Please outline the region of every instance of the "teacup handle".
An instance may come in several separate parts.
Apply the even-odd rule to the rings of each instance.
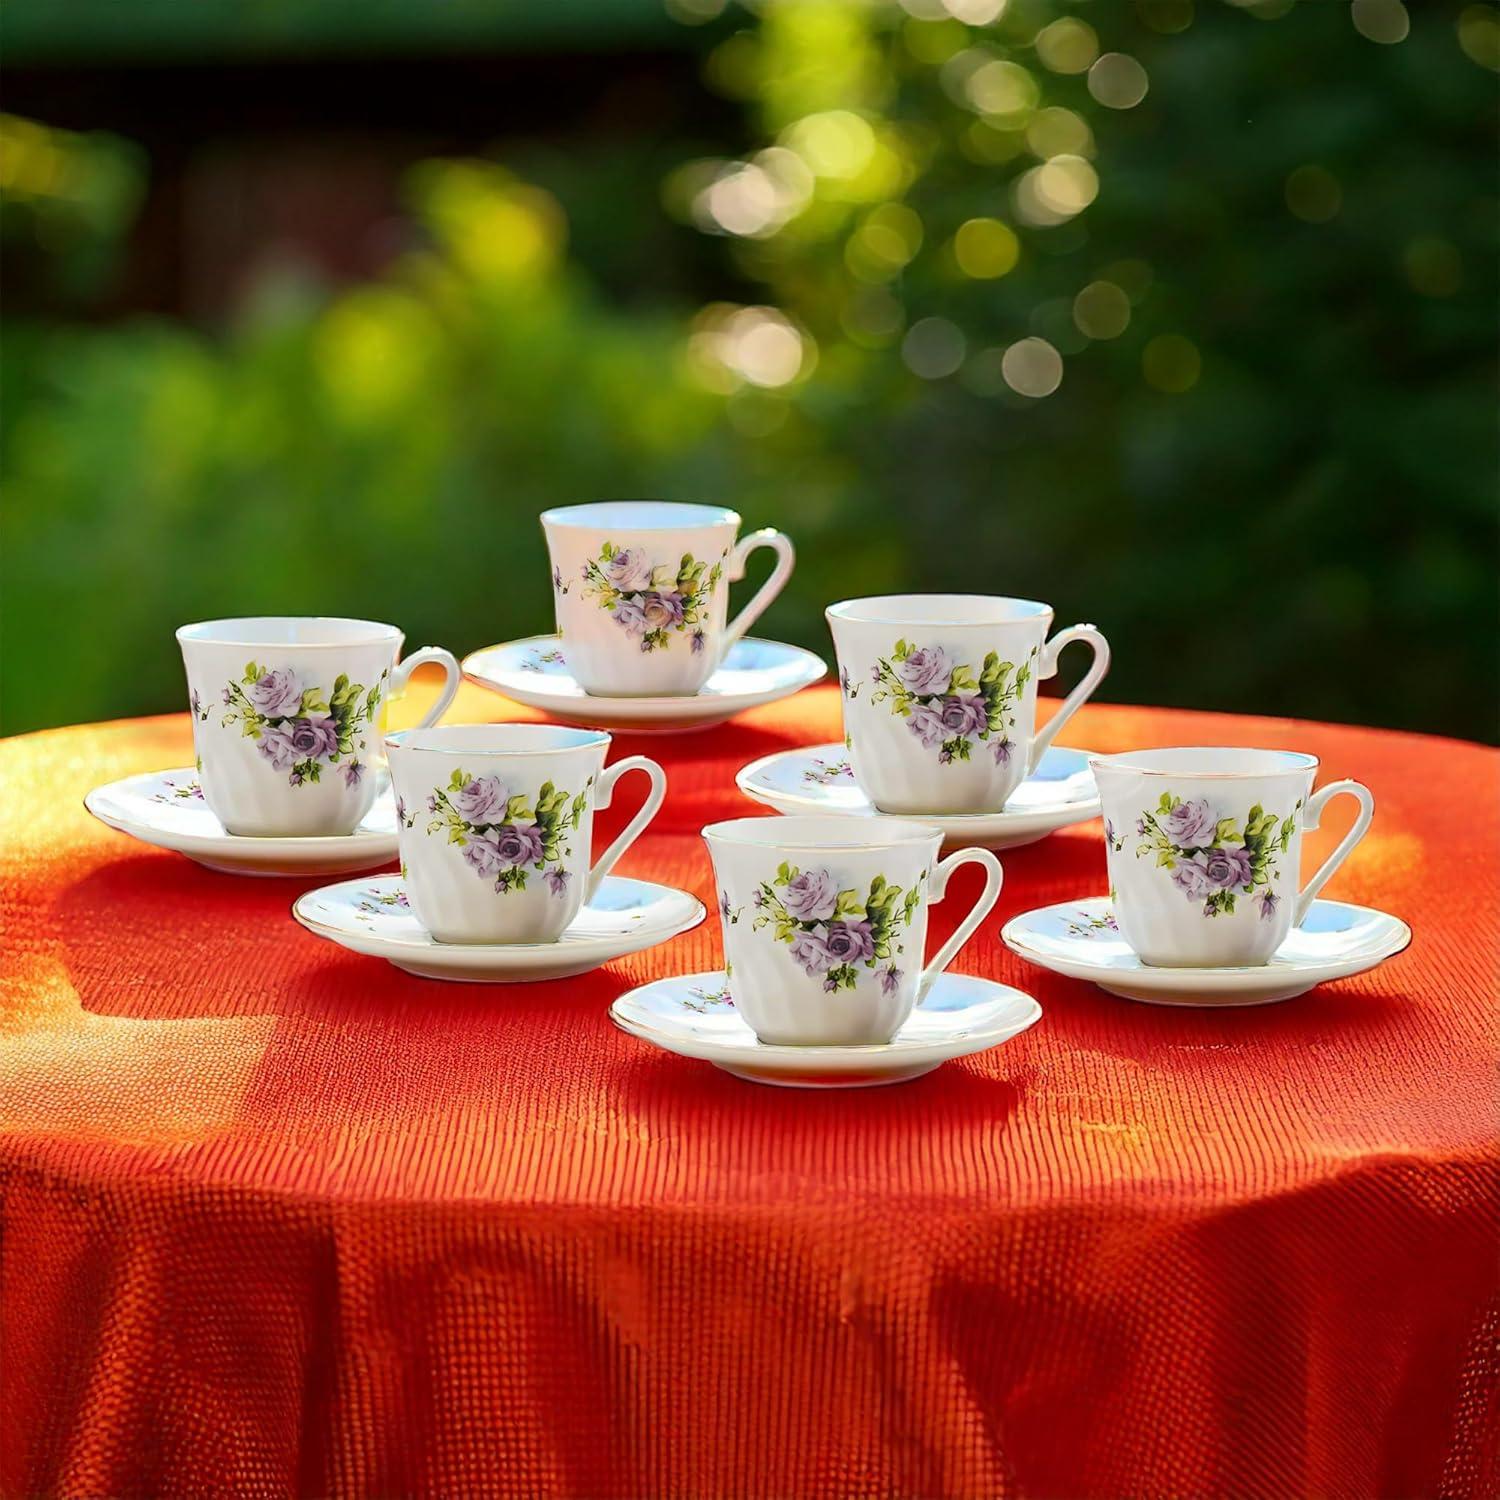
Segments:
[[[1056,674],[1061,651],[1072,642],[1081,640],[1090,643],[1094,657],[1089,669],[1044,728],[1034,736],[1028,766],[1028,774],[1035,772],[1044,753],[1067,722],[1088,699],[1108,671],[1111,655],[1107,640],[1097,628],[1088,624],[1078,624],[1060,631],[1043,645],[1038,662],[1036,674],[1039,679],[1051,678]]]
[[[1307,916],[1315,898],[1367,831],[1373,818],[1374,802],[1372,793],[1362,784],[1353,780],[1342,780],[1327,785],[1312,794],[1300,813],[1303,832],[1318,829],[1322,812],[1329,801],[1340,794],[1352,795],[1360,804],[1360,810],[1350,830],[1328,858],[1302,889],[1297,900],[1293,925],[1300,927]]]
[[[444,668],[445,682],[436,702],[415,727],[424,728],[434,724],[450,707],[455,698],[462,680],[461,670],[454,654],[443,648],[426,646],[405,658],[392,670],[389,693],[395,695],[403,691],[412,672],[421,665],[436,662]]]
[[[922,972],[916,1002],[921,1004],[933,983],[945,970],[994,907],[1002,885],[1003,871],[997,857],[988,849],[969,847],[958,851],[937,863],[933,870],[929,885],[928,902],[930,906],[943,900],[949,877],[954,869],[965,863],[979,863],[986,871],[984,887],[977,901],[949,939]]]
[[[613,867],[649,824],[661,806],[666,791],[666,775],[659,764],[646,756],[630,756],[606,767],[598,780],[595,791],[595,808],[606,808],[610,806],[615,785],[621,776],[633,770],[643,771],[648,775],[651,785],[642,806],[614,842],[596,860],[589,873],[585,899],[591,899]]]
[[[743,536],[732,550],[726,563],[726,578],[730,583],[744,578],[746,560],[757,548],[768,547],[777,552],[777,560],[768,579],[727,627],[722,640],[721,659],[768,607],[783,588],[794,566],[795,552],[791,540],[783,533],[772,528],[764,528]]]

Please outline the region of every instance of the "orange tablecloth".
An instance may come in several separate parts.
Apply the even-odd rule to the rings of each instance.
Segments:
[[[1377,820],[1330,892],[1405,915],[1416,942],[1386,967],[1281,1006],[1227,1013],[1149,1009],[1029,968],[999,946],[995,919],[957,964],[1032,990],[1044,1020],[1015,1042],[896,1089],[814,1096],[740,1083],[704,1064],[655,1053],[610,1026],[607,1001],[640,979],[719,963],[717,922],[581,979],[517,988],[444,986],[323,944],[287,916],[301,882],[227,878],[106,831],[79,806],[91,784],[189,759],[186,717],[70,729],[3,743],[5,975],[0,1000],[1,1361],[0,1482],[6,1494],[713,1495],[1343,1496],[1496,1493],[1497,1165],[1495,1096],[1496,754],[1468,744],[1328,726],[1097,706],[1079,715],[1070,740],[1099,748],[1211,741],[1305,748],[1374,788]],[[732,772],[767,750],[837,736],[837,697],[823,688],[707,735],[624,742],[668,765],[667,806],[624,869],[713,896],[699,825],[744,810]],[[1102,841],[1094,824],[1010,854],[998,916],[1103,888]],[[467,689],[459,717],[500,717],[508,705]],[[967,870],[934,926],[966,910],[976,876]]]

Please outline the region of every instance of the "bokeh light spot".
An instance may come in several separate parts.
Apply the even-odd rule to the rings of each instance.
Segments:
[[[950,376],[962,366],[967,344],[962,331],[949,319],[929,316],[913,324],[902,343],[902,358],[913,372],[923,379],[934,380]]]
[[[1017,341],[1006,349],[1001,362],[1001,371],[1006,384],[1019,394],[1038,399],[1048,396],[1059,388],[1063,375],[1063,361],[1057,350],[1043,338],[1029,337]]]
[[[1187,30],[1192,24],[1194,17],[1194,0],[1136,0],[1136,8],[1141,20],[1148,28],[1161,34],[1175,34]]]
[[[1080,156],[1057,156],[1025,173],[1014,184],[1013,194],[1018,214],[1027,222],[1041,226],[1061,224],[1090,205],[1098,195],[1099,179],[1092,165]]]
[[[1387,45],[1402,42],[1410,32],[1410,18],[1402,0],[1351,0],[1351,19],[1355,29],[1368,40]]]
[[[1470,59],[1481,66],[1494,71],[1500,71],[1500,12],[1490,5],[1474,4],[1466,7],[1461,13],[1456,23],[1460,47]]]
[[[1406,246],[1402,256],[1402,263],[1409,282],[1419,294],[1430,297],[1444,297],[1452,295],[1460,289],[1463,278],[1462,261],[1458,249],[1449,241],[1437,236],[1424,236],[1413,240]]]
[[[1339,182],[1329,171],[1315,164],[1307,164],[1299,167],[1289,174],[1284,185],[1285,200],[1290,211],[1299,218],[1310,223],[1324,223],[1334,218],[1341,210],[1342,194]]]
[[[1026,69],[1015,63],[1001,60],[992,60],[983,63],[968,76],[965,90],[968,101],[981,114],[1000,123],[1022,124],[1038,103],[1039,89],[1035,79]]]
[[[1131,315],[1130,299],[1121,287],[1110,281],[1101,279],[1088,284],[1075,297],[1072,308],[1073,318],[1078,328],[1091,339],[1106,340],[1118,337],[1128,326]]]
[[[1017,237],[1008,225],[994,218],[976,218],[967,221],[958,230],[953,243],[954,254],[960,268],[966,275],[976,279],[994,279],[1005,275],[1015,267],[1019,259],[1020,247]]]
[[[1147,383],[1159,391],[1174,394],[1184,393],[1197,384],[1201,371],[1201,358],[1197,348],[1188,338],[1168,333],[1152,339],[1142,351],[1142,370]]]
[[[1044,160],[1067,154],[1088,156],[1093,154],[1094,140],[1090,127],[1082,117],[1069,109],[1053,106],[1038,110],[1025,128],[1025,141],[1035,155]]]
[[[1035,46],[1040,61],[1052,72],[1065,75],[1082,73],[1088,70],[1099,55],[1098,39],[1094,29],[1085,22],[1073,17],[1063,17],[1042,28],[1036,35]]]
[[[784,144],[797,153],[818,177],[846,179],[855,177],[869,165],[876,152],[876,137],[870,124],[859,115],[847,110],[831,110],[803,117],[784,132]]]
[[[841,326],[853,342],[865,348],[878,348],[887,346],[900,334],[905,320],[904,308],[898,299],[884,288],[867,288],[855,292],[845,304],[841,318]]]
[[[1149,82],[1146,70],[1135,58],[1123,53],[1106,53],[1095,62],[1088,72],[1088,87],[1091,94],[1099,103],[1114,109],[1129,109],[1140,103],[1148,92]]]
[[[1005,10],[1008,0],[942,0],[943,7],[953,18],[970,25],[987,25],[998,19]]]

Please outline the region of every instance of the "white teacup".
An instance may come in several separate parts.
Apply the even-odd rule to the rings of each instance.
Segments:
[[[230,833],[251,836],[315,836],[349,834],[370,810],[376,792],[372,760],[377,755],[388,696],[400,692],[413,668],[428,662],[441,663],[447,676],[443,691],[422,722],[434,723],[452,703],[462,676],[451,652],[426,646],[396,666],[404,634],[392,625],[356,619],[272,616],[225,619],[184,625],[176,632],[185,664],[203,798]]]
[[[1316,896],[1369,828],[1375,804],[1367,787],[1348,779],[1312,791],[1319,760],[1308,754],[1258,749],[1209,747],[1147,750],[1090,758],[1103,808],[1111,896],[1121,935],[1144,963],[1157,966],[1233,967],[1265,964],[1306,916]],[[1361,806],[1352,828],[1318,872],[1298,891],[1302,833],[1317,828],[1326,802],[1342,793],[1353,796]]]
[[[763,528],[735,542],[742,518],[734,511],[713,506],[651,501],[614,501],[551,509],[540,516],[551,558],[557,624],[569,669],[586,693],[613,696],[690,695],[699,691],[728,652],[781,591],[795,563],[792,543],[782,532]],[[778,553],[772,574],[730,624],[726,622],[729,583],[743,578],[747,556],[763,546]]]
[[[535,943],[555,941],[659,810],[665,793],[666,775],[655,761],[636,755],[604,767],[612,737],[603,732],[532,724],[446,726],[397,732],[385,740],[396,795],[401,863],[406,892],[416,918],[436,940],[453,943]],[[594,810],[609,806],[617,780],[632,769],[645,772],[651,784],[644,803],[614,843],[590,866]]]
[[[1076,624],[1047,639],[1054,611],[1035,601],[977,595],[934,594],[873,597],[835,603],[826,611],[840,667],[844,723],[854,777],[862,791],[882,812],[917,814],[997,813],[1105,674],[1111,657],[1105,637],[1092,625]],[[1062,648],[1077,640],[1089,642],[1094,655],[1090,669],[1041,731],[1035,730],[1036,682],[1055,675]]]
[[[1000,863],[987,849],[965,848],[940,861],[941,830],[918,823],[890,821],[860,829],[841,816],[741,818],[703,828],[717,878],[727,971],[735,1006],[759,1039],[767,1044],[826,1045],[889,1042],[994,906],[1003,880]],[[928,905],[942,900],[950,873],[960,864],[973,862],[986,868],[985,885],[977,902],[933,960],[923,968]]]

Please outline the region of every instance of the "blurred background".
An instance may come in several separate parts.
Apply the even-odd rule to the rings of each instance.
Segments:
[[[175,625],[236,612],[371,615],[459,652],[552,627],[540,508],[592,498],[650,496],[725,503],[796,538],[799,570],[759,631],[831,653],[820,610],[852,593],[945,588],[1037,596],[1106,630],[1116,650],[1102,698],[1347,720],[1495,739],[1497,697],[1496,104],[1500,8],[1391,0],[651,0],[303,0],[7,0],[0,13],[1,724],[6,732],[181,706]]]

